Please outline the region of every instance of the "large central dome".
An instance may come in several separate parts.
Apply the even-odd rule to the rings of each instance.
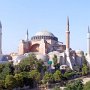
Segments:
[[[37,36],[48,36],[55,37],[51,32],[45,31],[42,31],[38,32],[34,35]]]
[[[58,41],[58,38],[54,36],[51,32],[45,31],[41,31],[39,32],[38,32],[35,34],[36,35],[32,37],[31,40],[39,40],[43,39],[47,40],[51,39],[52,40]]]

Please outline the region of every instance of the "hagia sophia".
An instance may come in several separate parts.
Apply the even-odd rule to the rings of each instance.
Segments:
[[[90,64],[90,33],[89,28],[88,26],[87,41],[87,55],[85,56],[83,51],[79,50],[73,50],[70,46],[70,36],[69,23],[69,19],[67,16],[67,20],[66,31],[66,44],[63,44],[63,42],[58,41],[58,37],[57,37],[52,33],[48,31],[42,31],[38,32],[32,37],[31,38],[31,39],[28,38],[29,36],[28,30],[27,29],[26,40],[21,40],[19,44],[18,50],[18,54],[14,56],[12,53],[11,56],[13,58],[13,62],[15,66],[16,65],[24,58],[28,56],[27,55],[31,54],[35,54],[38,60],[40,59],[43,60],[46,65],[48,65],[48,62],[52,62],[51,66],[51,70],[52,69],[56,68],[52,65],[54,64],[53,62],[53,58],[55,54],[57,57],[57,63],[61,64],[60,65],[60,69],[64,69],[69,67],[70,69],[75,70],[77,66],[81,67],[84,61],[84,59],[86,59],[88,63],[89,66]],[[2,30],[2,26],[0,22],[0,28],[1,26],[0,30]],[[1,45],[0,46],[0,53],[2,52]],[[0,35],[1,38],[2,36],[2,33]],[[0,37],[0,43],[1,43],[1,39]]]

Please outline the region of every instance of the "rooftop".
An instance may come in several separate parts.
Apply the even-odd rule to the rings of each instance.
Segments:
[[[42,31],[38,32],[34,35],[37,36],[50,36],[55,37],[51,32],[45,31]]]

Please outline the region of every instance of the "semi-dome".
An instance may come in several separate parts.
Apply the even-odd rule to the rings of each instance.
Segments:
[[[50,36],[54,37],[54,36],[51,32],[45,31],[41,31],[39,32],[38,32],[34,35],[37,36]]]
[[[27,57],[24,55],[20,55],[18,56],[13,60],[13,64],[16,65],[19,63],[21,63],[19,62]]]

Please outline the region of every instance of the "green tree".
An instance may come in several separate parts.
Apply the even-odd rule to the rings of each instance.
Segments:
[[[53,75],[55,81],[57,82],[61,81],[62,77],[62,75],[60,71],[58,69]]]
[[[16,79],[12,76],[14,75],[7,75],[5,79],[5,87],[9,90],[11,90],[16,87],[17,83],[16,85]]]
[[[5,81],[4,80],[0,80],[0,90],[3,90],[5,87]]]
[[[22,71],[24,70],[22,69],[21,68],[19,65],[15,65],[14,68],[15,68],[14,73],[15,74],[17,74],[21,72]]]
[[[29,77],[29,72],[24,72],[26,71],[20,73],[21,76],[22,74],[23,80],[23,84],[27,86],[28,86],[30,82]]]
[[[31,70],[33,71],[29,72],[29,77],[30,85],[28,86],[33,87],[37,87],[37,85],[40,81],[41,78],[39,77],[41,76],[39,72],[36,70]],[[31,82],[32,82],[32,83],[31,84]]]
[[[75,80],[72,82],[68,83],[65,89],[63,90],[83,90],[83,87],[82,80]]]
[[[40,73],[43,69],[43,63],[44,65],[43,61],[39,60],[40,61],[37,60],[35,55],[33,54],[31,54],[29,55],[25,58],[20,61],[19,65],[16,65],[15,68],[15,73],[19,73],[24,71],[29,72],[32,70],[38,70]]]
[[[30,69],[32,70],[36,68],[36,62],[38,61],[35,55],[33,54],[29,55],[28,57],[30,61]]]
[[[14,75],[14,71],[15,69],[13,63],[14,62],[9,62],[9,68],[10,70],[9,74]]]
[[[18,67],[21,72],[26,71],[30,71],[30,61],[28,57],[20,61],[19,66],[20,67]]]
[[[23,78],[22,74],[15,74],[14,79],[15,77],[16,81],[17,87],[21,87],[24,86],[23,83]]]
[[[55,70],[59,70],[60,66],[60,64],[58,62],[57,55],[54,55],[53,60],[54,65],[55,69]]]
[[[67,71],[61,76],[65,79],[70,79],[74,76],[76,72],[72,71],[67,72],[69,71]]]
[[[87,65],[87,61],[85,57],[84,55],[82,59],[83,59],[83,64]]]
[[[37,82],[41,81],[40,80],[40,73],[36,70],[31,70],[33,71],[29,72],[29,77],[36,81]]]
[[[84,55],[82,59],[83,59],[82,71],[82,75],[84,75],[88,74],[89,69],[87,65],[87,61],[85,57]]]
[[[39,60],[38,62],[38,60],[35,62],[36,68],[40,73],[43,69],[43,63],[44,65],[43,61]]]
[[[4,65],[5,64],[0,64],[0,73],[3,71]]]
[[[49,83],[53,82],[53,74],[46,72],[43,78],[44,83],[48,83],[47,82]]]
[[[54,66],[57,65],[57,55],[54,55],[53,60]]]
[[[82,69],[82,75],[87,75],[88,73],[88,68],[86,64],[83,64]]]
[[[7,74],[8,76],[10,73],[10,66],[9,68],[10,63],[3,63],[5,64],[1,64],[3,65],[2,72],[0,74],[0,80],[4,80]]]
[[[90,80],[89,82],[86,82],[85,86],[84,84],[84,89],[82,90],[90,90]]]
[[[17,65],[15,69],[17,73],[19,69],[19,73],[21,70],[21,72],[26,71],[28,72],[34,69],[36,69],[36,62],[39,60],[37,60],[35,55],[33,54],[28,55],[26,58],[25,58],[21,60],[18,66]]]

